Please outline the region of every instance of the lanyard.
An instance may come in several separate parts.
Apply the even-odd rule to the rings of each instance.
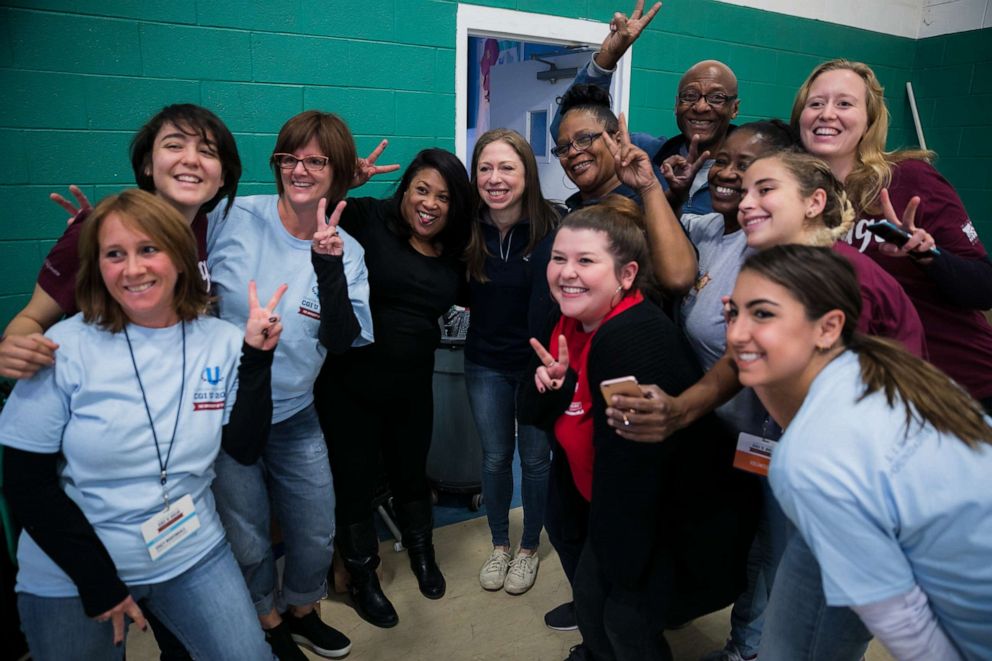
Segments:
[[[186,376],[186,341],[185,320],[181,324],[182,334],[182,366],[180,391],[175,422],[171,438],[164,462],[163,461],[158,438],[144,388],[141,379],[130,339],[125,325],[124,332],[135,374],[139,387],[153,437],[160,471],[160,483],[162,487],[163,499],[165,510],[169,509],[169,496],[166,486],[168,477],[167,470],[168,463],[173,449],[180,416],[183,406],[183,399]]]

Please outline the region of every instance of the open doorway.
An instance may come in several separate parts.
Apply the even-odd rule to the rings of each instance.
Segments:
[[[488,129],[500,127],[514,129],[527,138],[535,152],[543,193],[547,199],[563,200],[576,190],[549,151],[553,144],[547,131],[557,107],[557,100],[606,35],[608,24],[604,23],[459,4],[457,25],[456,68],[456,153],[469,166],[476,137]],[[626,111],[628,106],[631,52],[620,61],[611,89],[615,112]]]

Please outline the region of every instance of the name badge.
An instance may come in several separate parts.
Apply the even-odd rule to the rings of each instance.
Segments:
[[[741,432],[737,444],[733,466],[739,469],[764,476],[768,475],[770,460],[777,442],[752,434]]]
[[[187,494],[177,501],[171,503],[169,507],[158,513],[141,525],[141,531],[148,551],[152,560],[156,560],[161,556],[177,546],[199,529],[200,525],[199,519],[191,496]]]

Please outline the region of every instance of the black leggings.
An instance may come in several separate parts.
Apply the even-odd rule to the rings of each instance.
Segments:
[[[384,468],[394,502],[401,504],[427,499],[430,493],[426,475],[426,465],[433,427],[433,362],[420,364],[414,369],[390,372],[365,349],[353,349],[345,356],[329,356],[315,387],[315,403],[328,448],[335,489],[337,528],[365,521],[371,516],[373,500]]]

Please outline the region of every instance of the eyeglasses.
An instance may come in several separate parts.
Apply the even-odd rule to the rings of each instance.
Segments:
[[[298,163],[302,162],[305,169],[309,172],[317,172],[323,170],[329,162],[329,158],[325,156],[309,155],[299,158],[287,153],[274,153],[271,160],[280,168],[284,170],[293,170]]]
[[[719,107],[728,102],[736,99],[738,95],[730,95],[720,92],[713,92],[706,94],[702,94],[696,90],[686,90],[678,94],[678,101],[683,104],[696,104],[701,98],[705,98],[707,104],[713,107]]]
[[[604,133],[602,132],[591,134],[582,134],[576,137],[572,140],[566,143],[557,145],[550,150],[555,157],[561,158],[567,155],[570,149],[574,148],[576,152],[582,152],[588,149],[594,141]]]

